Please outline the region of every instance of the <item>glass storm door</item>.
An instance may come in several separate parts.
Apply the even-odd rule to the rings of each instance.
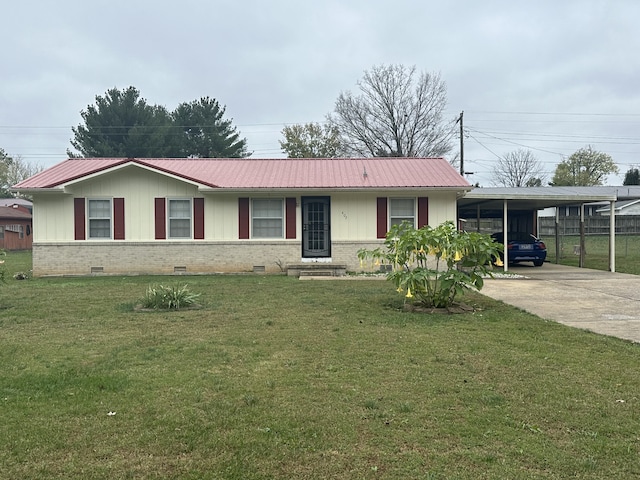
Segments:
[[[302,225],[303,231],[302,237],[303,241],[302,252],[303,257],[330,257],[330,220],[329,197],[302,197],[302,212],[303,220]]]

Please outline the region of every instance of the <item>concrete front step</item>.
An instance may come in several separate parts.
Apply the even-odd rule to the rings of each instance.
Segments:
[[[287,265],[287,276],[295,276],[299,277],[304,276],[342,276],[346,275],[346,265],[342,264],[322,263],[305,263],[303,264]]]

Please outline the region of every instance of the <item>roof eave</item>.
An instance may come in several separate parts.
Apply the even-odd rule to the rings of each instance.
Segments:
[[[28,195],[39,194],[62,193],[66,193],[64,188],[60,187],[43,187],[41,188],[13,188],[9,189],[10,192],[23,194]]]
[[[378,187],[313,187],[295,186],[293,187],[202,187],[198,190],[202,193],[252,193],[259,192],[263,193],[274,192],[296,192],[300,191],[311,192],[333,192],[337,191],[354,193],[373,192],[401,192],[409,190],[448,191],[463,194],[474,187],[456,186],[448,186],[444,187],[436,186],[410,186],[394,187],[390,186]]]

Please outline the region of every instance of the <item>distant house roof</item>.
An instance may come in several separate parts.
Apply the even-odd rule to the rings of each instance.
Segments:
[[[33,216],[31,214],[23,210],[11,207],[4,206],[0,206],[0,219],[7,220],[7,219],[14,220],[22,219],[26,220],[30,220]]]
[[[61,189],[79,180],[129,166],[134,165],[183,179],[211,189],[281,189],[304,188],[348,188],[353,189],[430,187],[463,190],[471,190],[471,186],[444,158],[352,158],[330,159],[324,158],[302,159],[180,159],[151,158],[139,159],[108,158],[68,159],[13,186],[13,190],[22,191],[45,189]]]
[[[639,203],[640,199],[633,200],[629,200],[619,201],[615,202],[614,207],[616,212],[619,212],[629,207]],[[601,213],[605,213],[610,211],[610,206],[606,206],[596,210],[596,212]]]
[[[21,198],[15,198],[11,197],[13,198],[4,198],[0,199],[0,206],[4,206],[2,207],[9,206],[18,205],[29,208],[29,209],[32,208],[32,202],[28,200]]]

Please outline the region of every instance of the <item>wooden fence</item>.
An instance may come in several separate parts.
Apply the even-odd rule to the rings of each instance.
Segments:
[[[595,216],[593,217],[585,217],[585,221],[584,226],[586,235],[608,235],[610,230],[610,216]],[[615,230],[616,234],[640,234],[640,216],[632,215],[623,215],[615,217]],[[580,217],[560,217],[558,226],[560,235],[573,236],[580,234]],[[541,237],[555,236],[555,217],[539,217],[539,229]]]

